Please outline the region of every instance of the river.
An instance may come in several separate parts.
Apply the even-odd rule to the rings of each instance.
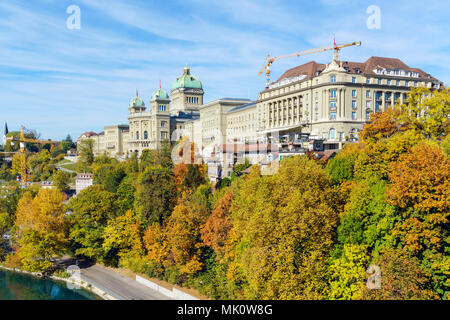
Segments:
[[[31,275],[14,272],[0,269],[0,300],[99,300],[100,298],[94,294],[86,290],[82,289],[77,290],[68,288],[65,282],[56,281],[49,279],[43,279],[35,277]]]

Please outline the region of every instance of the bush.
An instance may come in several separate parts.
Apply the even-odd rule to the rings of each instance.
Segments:
[[[60,278],[64,278],[66,279],[72,277],[70,276],[72,275],[65,270],[60,269],[56,270],[53,274],[55,276]]]
[[[22,268],[23,265],[22,264],[21,258],[16,254],[11,254],[6,256],[5,265],[10,268]]]

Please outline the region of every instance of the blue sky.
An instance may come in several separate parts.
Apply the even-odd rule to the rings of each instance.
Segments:
[[[152,91],[158,88],[160,79],[163,88],[169,91],[175,78],[181,74],[186,63],[190,65],[192,73],[203,82],[206,102],[222,97],[237,97],[255,99],[265,84],[264,76],[256,76],[264,62],[266,54],[279,55],[331,44],[334,32],[338,43],[362,41],[362,46],[343,49],[341,55],[342,60],[364,61],[371,56],[397,57],[412,67],[418,67],[449,84],[450,80],[450,20],[450,1],[397,1],[323,0],[316,1],[250,0],[201,0],[148,1],[140,0],[58,0],[22,1],[5,0],[0,2],[0,125],[7,121],[11,131],[22,124],[41,133],[44,138],[62,139],[68,134],[75,138],[85,131],[102,131],[104,125],[127,123],[128,105],[137,88],[148,106]],[[277,62],[272,68],[272,80],[287,69],[312,60],[327,64],[331,59],[332,51]],[[81,10],[81,30],[68,30],[65,24],[69,14],[65,12],[69,5],[78,5]],[[372,4],[381,8],[381,29],[366,28],[367,9]]]

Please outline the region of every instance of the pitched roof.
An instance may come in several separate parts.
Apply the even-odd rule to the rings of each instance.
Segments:
[[[277,82],[283,79],[288,78],[294,77],[302,75],[306,75],[307,77],[311,77],[315,75],[316,71],[323,71],[327,65],[323,64],[319,64],[314,61],[312,61],[307,63],[290,69],[283,73],[280,77],[276,82]]]
[[[80,135],[80,137],[84,136],[89,138],[89,137],[98,135],[98,134],[92,131],[88,131],[90,132],[86,132]]]
[[[378,57],[372,56],[363,63],[359,62],[341,61],[343,67],[347,69],[350,74],[355,74],[378,75],[373,71],[378,68],[393,69],[399,69],[419,73],[419,79],[427,79],[438,80],[429,74],[418,68],[414,68],[410,67],[400,60],[396,58]],[[312,61],[290,69],[284,72],[274,83],[281,81],[282,79],[305,75],[309,78],[315,76],[317,71],[321,72],[325,69],[326,65],[317,63]]]

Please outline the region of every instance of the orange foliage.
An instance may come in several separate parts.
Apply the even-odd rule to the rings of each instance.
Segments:
[[[384,138],[388,138],[397,132],[404,130],[398,120],[401,114],[401,110],[391,108],[387,108],[385,112],[379,113],[375,113],[370,115],[370,123],[366,124],[361,134],[361,140],[379,140]]]
[[[63,197],[62,193],[54,189],[40,189],[36,197],[33,199],[31,194],[27,193],[21,198],[18,204],[15,222],[21,232],[28,229],[44,232],[63,232],[65,221],[64,222],[63,201]]]
[[[447,224],[450,211],[450,160],[439,147],[426,142],[422,142],[400,157],[399,161],[393,164],[389,175],[392,185],[387,192],[388,202],[403,209],[404,220],[396,229],[394,233],[402,235],[406,246],[415,253],[425,246],[439,248],[444,240],[442,228]]]
[[[168,253],[167,239],[165,231],[158,223],[156,223],[150,226],[149,226],[145,233],[144,238],[145,247],[147,250],[147,258],[150,260],[162,265],[165,261],[167,257]]]
[[[229,211],[234,197],[231,191],[224,195],[221,199],[219,199],[212,213],[208,218],[203,229],[201,231],[201,236],[204,243],[209,246],[215,251],[218,261],[225,253],[225,247],[229,232],[232,227],[232,222],[229,216],[230,212]]]

